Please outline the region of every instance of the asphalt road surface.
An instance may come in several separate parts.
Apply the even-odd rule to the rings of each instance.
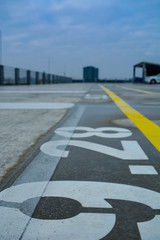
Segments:
[[[114,240],[134,239],[139,240],[160,240],[160,234],[160,120],[160,85],[133,85],[95,84],[86,95],[84,101],[75,104],[56,128],[51,139],[41,145],[39,153],[13,184],[10,188],[3,190],[0,194],[0,239],[8,240],[13,239],[33,240],[37,239],[76,240],[97,240],[101,239]],[[106,94],[107,103],[94,103],[94,99],[102,98]]]

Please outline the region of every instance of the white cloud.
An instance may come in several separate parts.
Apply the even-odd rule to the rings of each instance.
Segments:
[[[27,36],[28,38],[28,34],[26,33],[21,33],[21,34],[7,35],[3,38],[5,42],[6,41],[10,42],[13,41],[22,40],[26,38]]]
[[[37,69],[41,70],[46,63],[48,56],[54,57],[54,69],[58,72],[62,72],[65,65],[67,65],[69,75],[81,76],[82,67],[85,65],[94,65],[101,68],[100,73],[105,76],[114,74],[114,77],[118,77],[127,76],[131,73],[132,69],[132,64],[136,63],[138,58],[150,57],[158,59],[157,49],[159,36],[157,29],[157,21],[158,17],[154,14],[148,17],[148,13],[144,9],[145,5],[141,3],[143,6],[143,14],[139,6],[139,2],[124,0],[123,5],[120,0],[51,0],[5,0],[2,5],[0,0],[0,11],[2,22],[1,28],[3,35],[4,60],[6,58],[6,64],[13,62],[13,65],[23,64],[26,68]],[[131,69],[126,70],[126,65],[131,67]],[[137,9],[134,8],[137,3]]]

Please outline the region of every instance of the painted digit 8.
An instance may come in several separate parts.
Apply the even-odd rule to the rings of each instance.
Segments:
[[[59,128],[55,130],[55,133],[61,136],[67,137],[78,138],[82,138],[96,136],[106,138],[122,138],[127,137],[131,135],[132,135],[131,131],[127,129],[123,128],[109,127],[93,128],[87,127],[77,126],[79,127],[65,127]],[[75,131],[83,131],[80,133],[75,133]]]

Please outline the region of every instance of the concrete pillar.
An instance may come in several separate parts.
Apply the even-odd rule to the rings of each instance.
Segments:
[[[36,84],[39,84],[39,72],[34,73],[37,74],[35,76],[36,80]]]
[[[19,68],[15,68],[15,85],[18,85],[19,83]]]
[[[143,70],[142,74],[143,82],[145,80],[146,74],[146,67],[144,62],[143,64]]]
[[[45,72],[43,72],[42,75],[42,81],[44,85],[46,83],[46,79]]]
[[[4,81],[4,66],[2,65],[0,65],[0,85],[3,85]]]
[[[27,70],[27,84],[30,85],[31,79],[30,74],[31,76],[31,74],[30,70]]]
[[[133,70],[133,82],[135,82],[135,77],[136,71],[136,67],[134,65]]]
[[[50,80],[50,74],[47,74],[47,83],[51,83]]]

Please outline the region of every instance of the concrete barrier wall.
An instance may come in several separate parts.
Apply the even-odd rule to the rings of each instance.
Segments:
[[[10,67],[11,66],[0,65],[0,85],[21,85],[40,84],[46,84],[63,83],[67,83],[72,82],[72,78],[69,77],[56,75],[43,72],[39,72],[25,69]]]

